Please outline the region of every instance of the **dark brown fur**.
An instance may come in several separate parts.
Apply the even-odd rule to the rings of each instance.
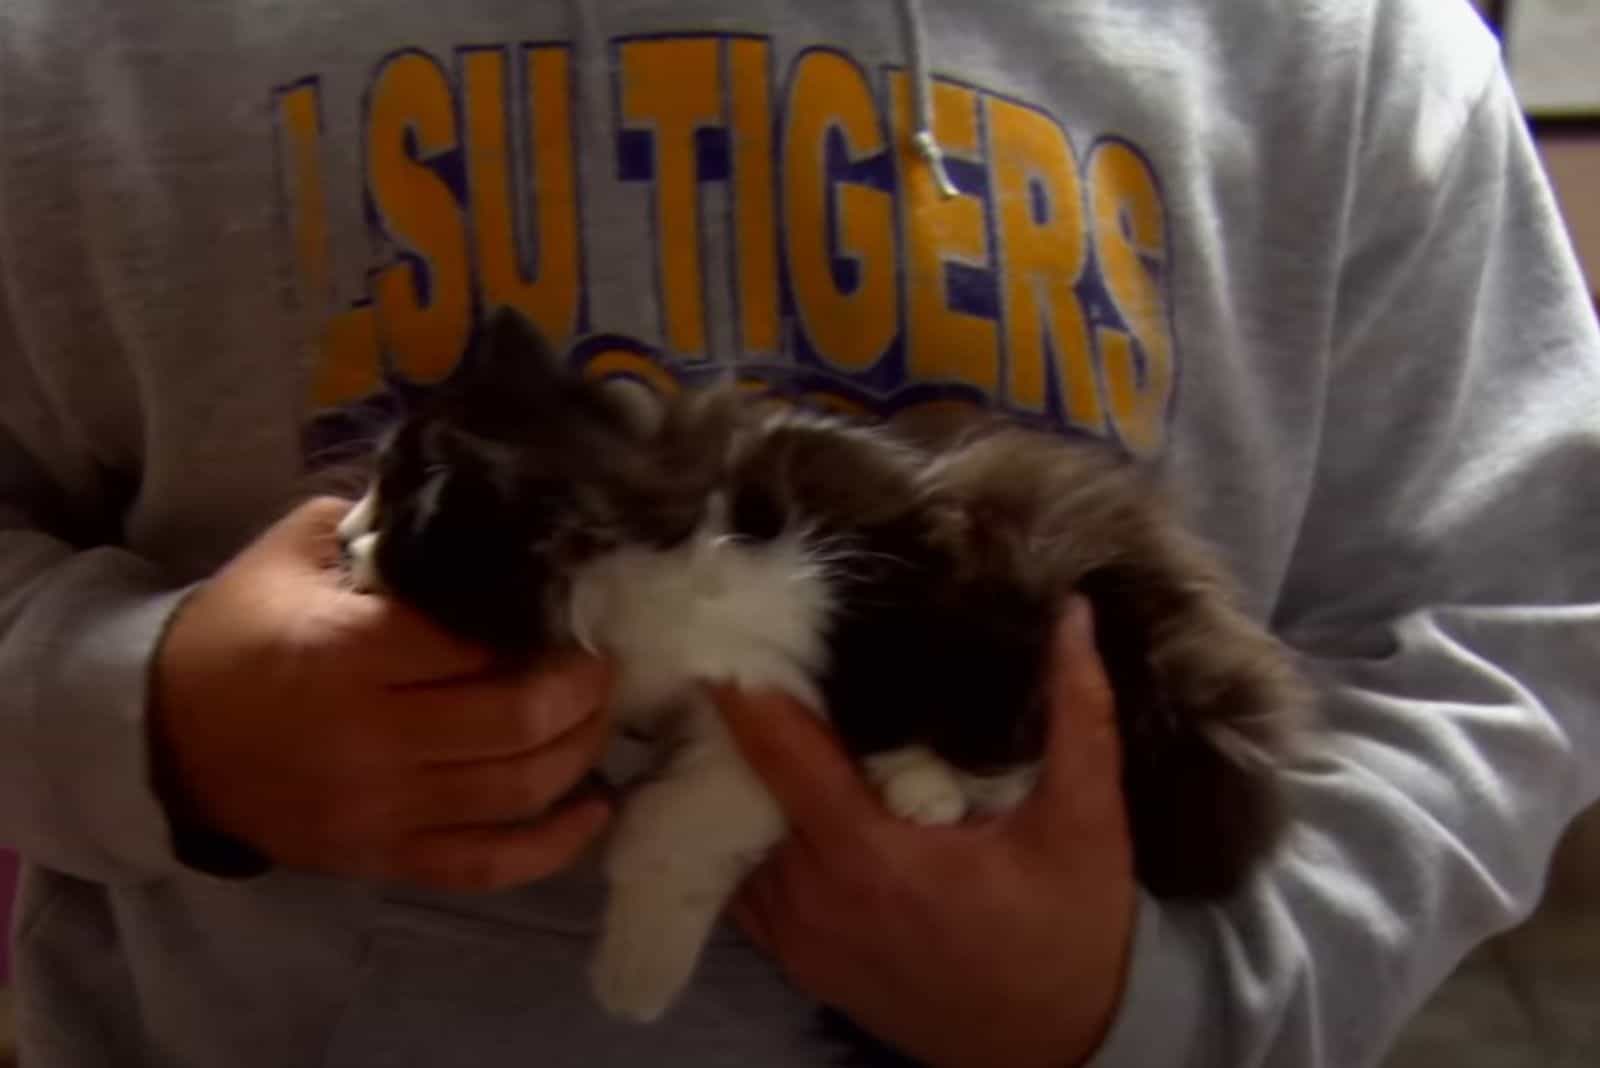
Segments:
[[[1277,769],[1304,702],[1290,659],[1276,641],[1235,606],[1229,581],[1211,557],[1166,511],[1142,473],[1107,448],[989,421],[978,426],[873,428],[776,410],[717,390],[675,397],[656,418],[631,410],[603,387],[571,375],[515,319],[497,318],[468,371],[407,422],[390,450],[385,575],[397,592],[447,624],[512,652],[559,636],[557,621],[535,619],[566,572],[586,557],[624,543],[669,545],[701,522],[715,493],[725,495],[735,535],[759,542],[799,526],[830,556],[837,612],[828,635],[829,667],[821,682],[831,720],[850,750],[861,755],[922,743],[962,770],[990,774],[1034,762],[1042,752],[1050,633],[1069,594],[1079,590],[1093,602],[1098,646],[1115,692],[1124,753],[1123,777],[1140,881],[1158,896],[1213,897],[1236,888],[1284,825]],[[455,470],[441,504],[449,513],[417,534],[408,497],[443,450]]]
[[[1230,584],[1211,556],[1167,514],[1156,491],[1137,470],[1103,447],[995,423],[914,446],[876,434],[803,419],[757,433],[734,479],[749,514],[803,516],[856,552],[844,569],[845,605],[830,644],[834,664],[824,686],[834,724],[855,751],[869,753],[919,740],[965,771],[993,772],[1036,758],[1042,749],[1049,634],[1069,593],[1080,590],[1094,606],[1097,642],[1116,696],[1124,751],[1123,774],[1140,880],[1157,896],[1210,897],[1231,892],[1275,840],[1284,821],[1276,768],[1303,709],[1304,695],[1285,650],[1235,607]]]

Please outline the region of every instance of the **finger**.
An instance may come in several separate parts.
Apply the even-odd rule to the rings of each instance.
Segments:
[[[793,699],[777,694],[750,695],[729,687],[716,687],[711,695],[745,758],[775,796],[796,832],[806,836],[836,837],[841,833],[861,833],[886,818],[874,794],[828,728],[814,715]]]
[[[1089,601],[1079,594],[1071,598],[1053,637],[1046,746],[1038,785],[1018,811],[1019,818],[1054,833],[1065,823],[1080,825],[1097,822],[1121,811],[1121,750],[1112,688],[1095,644],[1093,613]]]
[[[731,905],[730,912],[742,930],[760,952],[788,971],[788,962],[784,959],[790,943],[788,923],[790,915],[785,905],[784,877],[781,864],[769,861],[756,870],[744,883]]]
[[[458,892],[493,891],[538,881],[573,865],[609,820],[610,806],[600,799],[586,798],[561,807],[536,824],[527,827],[477,828],[424,832],[411,838],[384,863],[380,877]]]
[[[510,823],[534,818],[581,783],[602,756],[610,733],[605,723],[597,718],[530,753],[496,760],[434,766],[421,772],[399,804],[398,823],[406,828],[442,828]]]
[[[841,946],[811,924],[802,910],[810,899],[805,896],[805,867],[791,843],[781,848],[744,883],[733,905],[735,919],[759,951],[775,962],[791,983],[813,996],[822,994],[818,979],[827,972],[826,962],[836,959]],[[825,965],[819,974],[819,961]]]
[[[585,654],[565,658],[550,668],[512,678],[497,678],[415,685],[393,692],[385,703],[383,725],[406,757],[419,763],[444,763],[485,760],[527,753],[552,743],[576,728],[598,722],[603,729],[612,675],[609,665]]]
[[[333,497],[316,497],[296,507],[262,535],[250,553],[271,555],[275,590],[295,598],[301,609],[309,635],[306,645],[333,659],[333,669],[387,683],[403,684],[463,676],[488,670],[493,660],[490,651],[449,634],[407,606],[390,598],[360,595],[351,590],[339,565],[337,526],[352,505]]]

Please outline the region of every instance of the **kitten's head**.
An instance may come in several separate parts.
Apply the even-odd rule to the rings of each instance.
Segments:
[[[703,514],[711,471],[659,447],[658,432],[612,388],[574,375],[518,315],[502,310],[480,334],[459,371],[402,420],[378,450],[375,475],[366,495],[339,529],[358,587],[382,590],[414,606],[449,630],[512,655],[527,652],[561,640],[561,595],[574,569],[597,555],[625,544],[670,545],[691,533]]]

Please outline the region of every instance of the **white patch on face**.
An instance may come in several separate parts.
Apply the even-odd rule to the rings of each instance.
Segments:
[[[375,593],[383,591],[383,584],[377,570],[376,559],[379,536],[375,531],[360,535],[350,542],[346,550],[349,556],[349,568],[353,586],[359,592]]]
[[[377,592],[383,587],[376,568],[376,558],[379,535],[373,528],[379,512],[379,501],[375,484],[352,508],[338,525],[337,533],[345,554],[352,585],[358,592]]]
[[[369,532],[378,514],[379,507],[376,483],[369,488],[365,494],[350,510],[337,526],[337,533],[342,543],[348,544],[360,535]]]
[[[426,480],[418,493],[418,509],[413,522],[413,531],[419,535],[427,526],[437,513],[442,494],[451,474],[451,469],[441,465],[429,469]]]

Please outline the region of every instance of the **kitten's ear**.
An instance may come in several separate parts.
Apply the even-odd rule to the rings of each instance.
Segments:
[[[660,431],[667,416],[667,409],[662,399],[647,387],[631,380],[618,378],[596,383],[596,392],[602,396],[616,413],[617,421],[640,439],[654,438]]]
[[[501,306],[493,312],[481,330],[476,353],[486,372],[508,389],[537,390],[541,393],[554,383],[572,383],[576,378],[544,336],[525,316],[509,307]]]
[[[523,405],[547,398],[576,379],[542,335],[525,317],[511,308],[502,306],[496,310],[480,328],[456,378],[451,383],[458,395],[475,402],[498,405],[509,402]]]

